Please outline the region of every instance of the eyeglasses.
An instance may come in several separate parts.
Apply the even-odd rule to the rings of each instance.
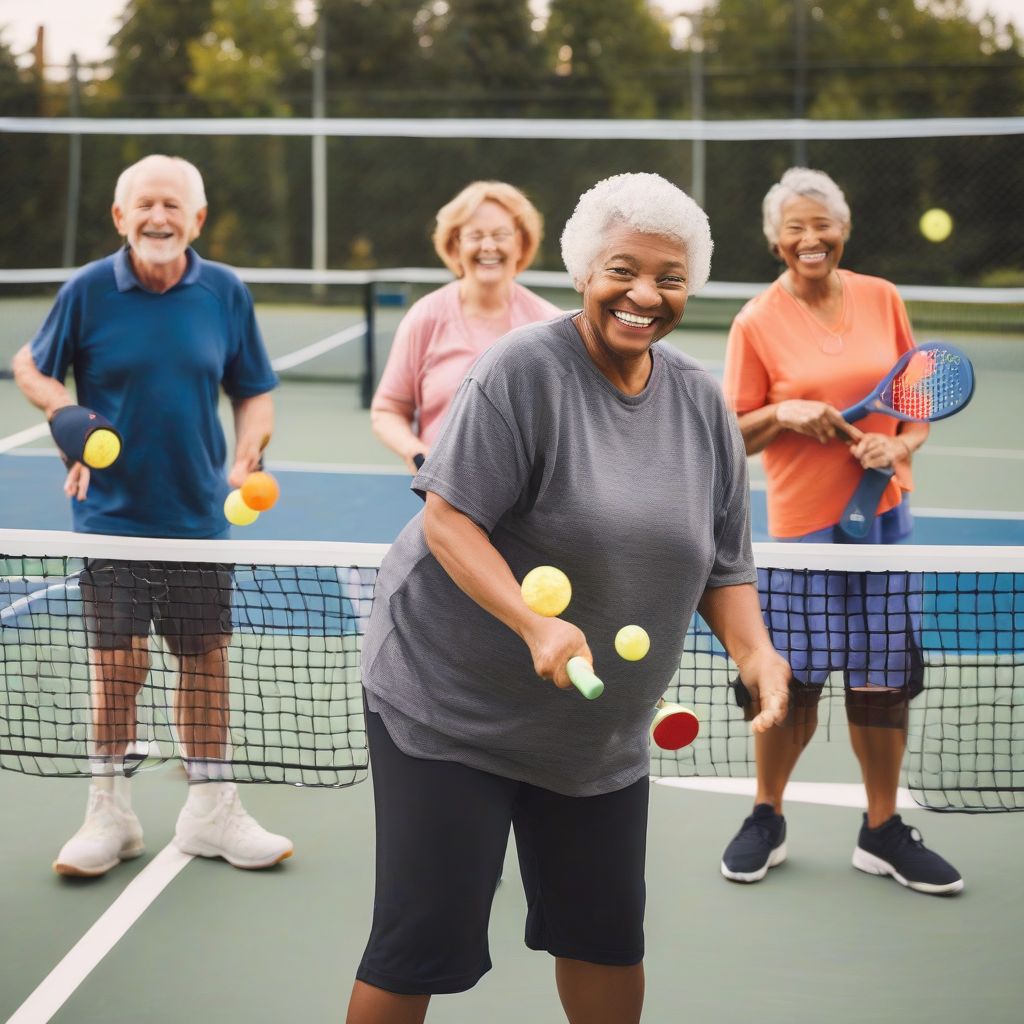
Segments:
[[[511,240],[516,232],[510,229],[504,228],[488,232],[484,232],[477,230],[466,232],[459,232],[459,237],[461,241],[476,245],[482,243],[485,239],[490,238],[495,244],[500,245]]]

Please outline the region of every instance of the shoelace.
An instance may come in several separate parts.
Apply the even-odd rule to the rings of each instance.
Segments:
[[[743,831],[748,831],[755,828],[759,833],[761,837],[767,841],[771,841],[772,837],[774,822],[751,816],[745,822]]]
[[[251,834],[262,831],[262,827],[242,806],[237,790],[222,795],[221,800],[226,810],[229,824],[240,832]]]

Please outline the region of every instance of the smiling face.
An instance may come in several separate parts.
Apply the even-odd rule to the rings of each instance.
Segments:
[[[688,295],[688,259],[680,244],[673,240],[619,225],[606,233],[604,246],[594,263],[583,289],[582,333],[589,352],[603,373],[614,367],[621,369],[645,360],[651,345],[671,332],[681,320]]]
[[[484,285],[492,285],[510,282],[515,277],[522,254],[522,241],[520,232],[512,215],[504,206],[492,200],[485,200],[477,208],[469,219],[461,225],[451,243],[466,282]]]
[[[776,250],[793,276],[811,281],[825,280],[837,268],[843,254],[846,234],[843,224],[832,215],[824,205],[809,197],[798,197],[787,202],[782,209],[782,220]]]
[[[151,275],[162,277],[179,270],[183,274],[186,263],[185,250],[199,234],[207,212],[205,206],[195,210],[184,172],[171,161],[155,160],[138,169],[122,206],[115,202],[112,212],[116,228],[130,246],[133,266],[141,281]]]

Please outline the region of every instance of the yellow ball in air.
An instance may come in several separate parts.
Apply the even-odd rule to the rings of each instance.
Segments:
[[[939,243],[948,238],[953,229],[953,220],[949,213],[940,208],[931,208],[922,215],[919,222],[920,231],[925,238],[934,243]]]
[[[550,617],[558,616],[570,603],[572,592],[569,580],[565,573],[553,566],[539,566],[527,573],[522,582],[521,589],[524,601],[530,609],[539,614]]]
[[[615,638],[615,648],[620,657],[629,661],[638,661],[646,656],[650,648],[650,639],[648,633],[641,627],[637,625],[627,625],[620,629]]]
[[[233,525],[240,526],[250,525],[258,519],[259,512],[250,508],[244,502],[240,490],[236,489],[230,492],[224,502],[224,514],[227,521]]]

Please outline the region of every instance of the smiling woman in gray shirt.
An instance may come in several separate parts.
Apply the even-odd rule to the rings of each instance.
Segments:
[[[422,1021],[432,994],[465,990],[489,968],[486,934],[490,900],[513,826],[529,905],[526,944],[556,956],[557,987],[569,1021],[638,1022],[643,998],[643,876],[649,761],[648,733],[654,706],[679,664],[686,623],[699,608],[762,701],[754,730],[769,729],[785,716],[789,668],[771,647],[759,610],[750,540],[746,464],[742,441],[717,384],[696,362],[657,342],[678,326],[688,295],[708,278],[711,242],[706,216],[682,191],[654,174],[626,174],[607,179],[583,195],[562,236],[563,258],[583,298],[583,310],[513,331],[479,359],[459,389],[444,429],[414,485],[427,504],[396,540],[382,567],[363,653],[377,819],[377,888],[373,928],[353,992],[348,1021]],[[518,583],[530,569],[547,563],[563,569],[572,581],[573,600],[560,618],[541,617],[525,606]],[[570,686],[565,664],[576,655],[593,662],[607,687],[600,699],[588,703]],[[642,623],[652,636],[651,652],[640,662],[624,662],[614,653],[614,634],[626,623]]]

